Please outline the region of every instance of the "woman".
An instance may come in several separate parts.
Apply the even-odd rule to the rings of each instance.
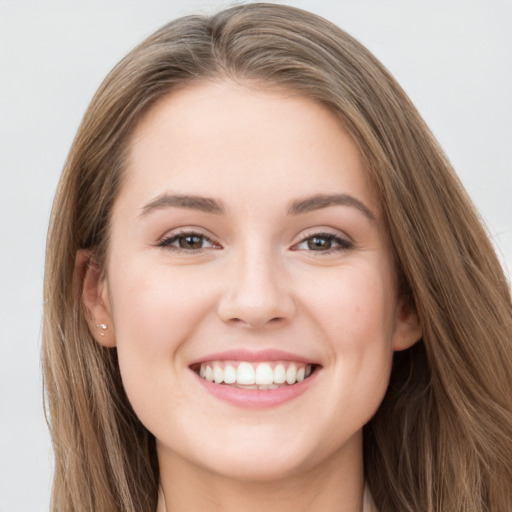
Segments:
[[[512,457],[511,306],[507,282],[471,204],[437,144],[403,91],[369,52],[340,29],[311,14],[285,6],[254,4],[229,9],[211,17],[186,17],[166,25],[124,58],[106,79],[88,109],[71,150],[55,200],[47,251],[43,365],[56,458],[52,510],[251,510],[264,506],[278,510],[507,511],[512,503]]]

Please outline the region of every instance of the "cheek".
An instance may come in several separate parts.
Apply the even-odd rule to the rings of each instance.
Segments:
[[[378,266],[368,268],[362,267],[348,267],[335,275],[327,276],[308,289],[310,313],[321,333],[322,339],[326,340],[327,350],[330,354],[330,362],[340,388],[332,390],[331,403],[342,404],[344,399],[350,400],[351,406],[344,411],[351,410],[357,417],[361,416],[365,422],[370,418],[378,407],[387,389],[393,353],[392,346],[394,327],[394,308],[395,302],[394,289],[388,273],[381,272]]]
[[[380,272],[378,268],[363,268],[355,267],[348,267],[336,272],[328,273],[314,283],[304,283],[301,288],[305,291],[303,297],[308,297],[307,302],[312,313],[317,319],[317,324],[325,330],[325,336],[340,348],[359,350],[365,346],[381,344],[385,340],[391,342],[392,333],[394,328],[394,310],[395,300],[393,287],[387,278],[388,273]]]
[[[136,394],[148,393],[148,387],[169,386],[164,382],[171,377],[170,372],[178,371],[184,363],[180,358],[180,349],[206,314],[211,303],[210,295],[204,292],[209,287],[197,277],[175,269],[158,267],[146,262],[142,265],[122,265],[110,272],[109,279],[113,318],[120,369],[127,392],[131,399]]]
[[[186,328],[201,310],[201,305],[207,298],[205,292],[209,287],[198,273],[162,265],[152,265],[151,260],[137,264],[136,260],[133,264],[121,266],[110,273],[109,285],[114,292],[111,298],[118,342],[123,343],[126,339],[135,342],[143,340],[146,347],[158,348],[158,344],[165,340],[179,338],[180,329]]]

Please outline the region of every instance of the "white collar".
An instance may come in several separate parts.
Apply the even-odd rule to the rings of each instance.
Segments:
[[[370,492],[368,484],[366,483],[365,485],[363,497],[363,512],[378,512]]]

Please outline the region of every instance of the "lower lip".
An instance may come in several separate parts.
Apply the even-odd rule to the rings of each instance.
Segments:
[[[318,370],[316,370],[310,376],[299,383],[293,385],[280,387],[275,389],[262,390],[256,389],[244,389],[233,387],[228,385],[216,384],[208,381],[195,374],[200,384],[211,394],[215,397],[234,406],[244,408],[269,408],[278,406],[287,402],[301,395],[310,387],[311,383],[315,380]]]

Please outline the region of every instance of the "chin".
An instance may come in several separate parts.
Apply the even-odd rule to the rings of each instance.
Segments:
[[[298,454],[282,454],[272,455],[256,450],[250,453],[243,452],[227,454],[224,459],[215,461],[215,464],[209,464],[205,469],[222,477],[229,479],[250,482],[273,482],[285,479],[308,470],[310,465],[307,461],[307,458],[303,458]]]
[[[274,481],[286,478],[308,470],[315,462],[313,443],[310,435],[301,435],[295,431],[292,436],[284,427],[262,425],[242,425],[219,433],[214,430],[209,430],[200,437],[200,444],[194,441],[178,446],[166,446],[159,441],[159,456],[166,453],[175,459],[176,457],[196,468],[202,468],[204,472],[226,478],[241,481]]]

